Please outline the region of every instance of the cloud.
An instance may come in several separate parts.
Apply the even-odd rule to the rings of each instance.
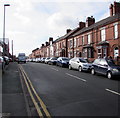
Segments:
[[[2,6],[6,3],[10,3],[11,6],[6,8],[6,35],[10,40],[10,44],[12,39],[14,43],[14,54],[17,54],[16,55],[20,52],[26,52],[27,55],[31,53],[33,49],[38,48],[40,47],[42,43],[44,43],[52,36],[55,40],[58,36],[62,36],[66,33],[66,29],[70,28],[72,29],[78,26],[78,22],[81,21],[85,21],[87,17],[92,15],[96,17],[97,21],[98,20],[108,15],[109,7],[109,5],[112,0],[103,0],[107,2],[100,1],[102,0],[97,0],[97,2],[94,0],[92,2],[89,0],[83,0],[85,1],[77,0],[68,0],[64,0],[64,3],[60,0],[43,0],[6,0],[6,2],[2,1],[0,4]],[[3,19],[3,7],[0,7],[0,15],[0,19]],[[3,22],[0,22],[0,27],[3,27]],[[2,32],[4,31],[0,30],[0,37],[2,37]]]

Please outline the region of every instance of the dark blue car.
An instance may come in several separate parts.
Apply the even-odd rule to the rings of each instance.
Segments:
[[[64,67],[68,67],[69,63],[69,58],[65,57],[59,57],[57,60],[56,65],[59,66]]]
[[[93,74],[97,73],[102,74],[107,76],[108,79],[110,79],[116,76],[119,77],[120,77],[120,66],[116,65],[115,64],[113,60],[112,59],[104,58],[106,59],[102,58],[98,58],[100,59],[95,59],[95,60],[92,65],[91,72],[91,74],[95,75]]]

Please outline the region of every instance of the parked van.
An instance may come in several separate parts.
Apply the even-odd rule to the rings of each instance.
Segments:
[[[19,53],[18,56],[18,63],[22,62],[26,63],[26,58],[25,53]]]

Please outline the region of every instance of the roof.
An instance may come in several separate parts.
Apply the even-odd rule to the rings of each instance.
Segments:
[[[73,37],[83,33],[92,29],[93,29],[104,26],[105,25],[109,24],[113,22],[117,19],[120,20],[120,13],[116,14],[115,16],[111,16],[104,19],[95,23],[92,25],[88,27],[84,27],[84,28],[75,33],[71,36],[69,37]]]
[[[57,42],[61,40],[66,38],[78,30],[79,30],[79,27],[76,28],[72,30],[68,33],[63,36],[60,37],[53,42]]]

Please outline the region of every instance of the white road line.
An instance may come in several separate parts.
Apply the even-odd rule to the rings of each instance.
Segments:
[[[115,94],[120,95],[120,93],[117,92],[109,89],[105,89],[105,90]]]
[[[58,70],[54,68],[50,68],[56,71],[58,71]]]
[[[66,73],[67,75],[75,78],[82,81],[86,82],[86,80],[78,77],[70,74],[68,73]]]

